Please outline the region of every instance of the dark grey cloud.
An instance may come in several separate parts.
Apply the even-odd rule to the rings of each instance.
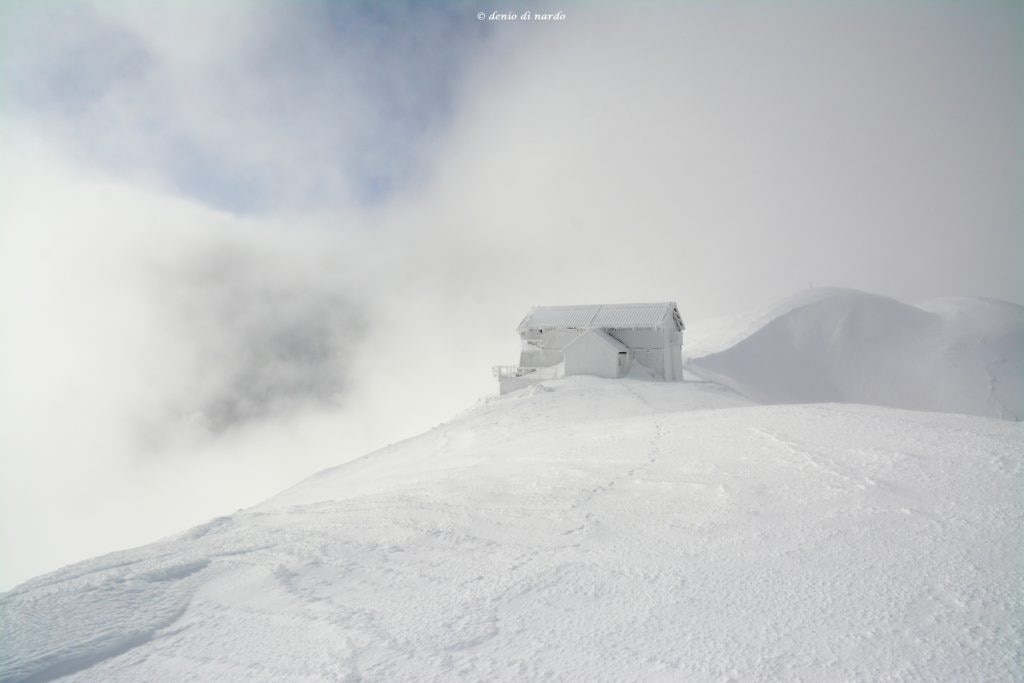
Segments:
[[[343,407],[352,362],[364,351],[361,347],[370,320],[352,293],[329,279],[308,276],[303,264],[290,266],[269,255],[254,254],[242,245],[209,247],[183,261],[178,269],[163,272],[153,304],[166,306],[173,327],[168,331],[187,346],[192,380],[180,387],[180,394],[170,399],[178,418],[196,416],[214,433],[267,418],[284,419],[305,410]]]

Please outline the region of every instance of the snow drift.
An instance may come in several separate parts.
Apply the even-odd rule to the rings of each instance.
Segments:
[[[86,561],[25,583],[0,597],[4,632],[0,654],[0,680],[161,680],[538,680],[1011,680],[1020,674],[1024,616],[1017,561],[1021,555],[1024,457],[1018,424],[980,417],[831,404],[758,406],[717,384],[574,378],[552,382],[485,402],[421,436],[312,477],[263,504],[145,547]]]
[[[994,300],[961,297],[937,299],[913,306],[887,298],[852,290],[813,288],[761,311],[691,325],[683,350],[688,370],[732,388],[761,403],[847,402],[979,415],[1018,420],[1024,415],[1024,307]]]

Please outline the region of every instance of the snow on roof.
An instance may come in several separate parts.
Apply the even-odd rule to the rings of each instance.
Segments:
[[[562,328],[583,329],[620,328],[660,328],[670,313],[677,329],[681,331],[685,328],[675,302],[652,303],[558,306],[535,306],[517,327],[520,332],[530,329]]]

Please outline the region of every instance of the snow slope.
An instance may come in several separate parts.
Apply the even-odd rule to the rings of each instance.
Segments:
[[[989,416],[1019,421],[1024,415],[1024,308],[1007,302],[963,297],[937,299],[915,306],[854,290],[820,288],[807,290],[761,311],[691,325],[684,348],[687,368],[703,377],[713,379],[761,403],[848,402]]]
[[[147,546],[100,557],[27,582],[0,597],[4,625],[0,679],[119,681],[162,680],[580,680],[1019,680],[1024,644],[1021,574],[1024,455],[1019,424],[978,417],[844,405],[755,405],[717,384],[571,378],[485,401],[432,431],[310,478],[259,506]]]

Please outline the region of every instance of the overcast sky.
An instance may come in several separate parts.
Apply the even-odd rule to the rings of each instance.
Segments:
[[[688,321],[761,306],[812,284],[854,287],[912,302],[950,294],[1021,301],[1023,9],[1017,2],[520,4],[276,2],[0,2],[0,492],[0,588],[76,559],[148,540],[257,502],[315,471],[436,425],[495,388],[488,368],[517,360],[515,326],[532,304],[675,300]],[[563,10],[560,21],[479,21],[477,13]]]

